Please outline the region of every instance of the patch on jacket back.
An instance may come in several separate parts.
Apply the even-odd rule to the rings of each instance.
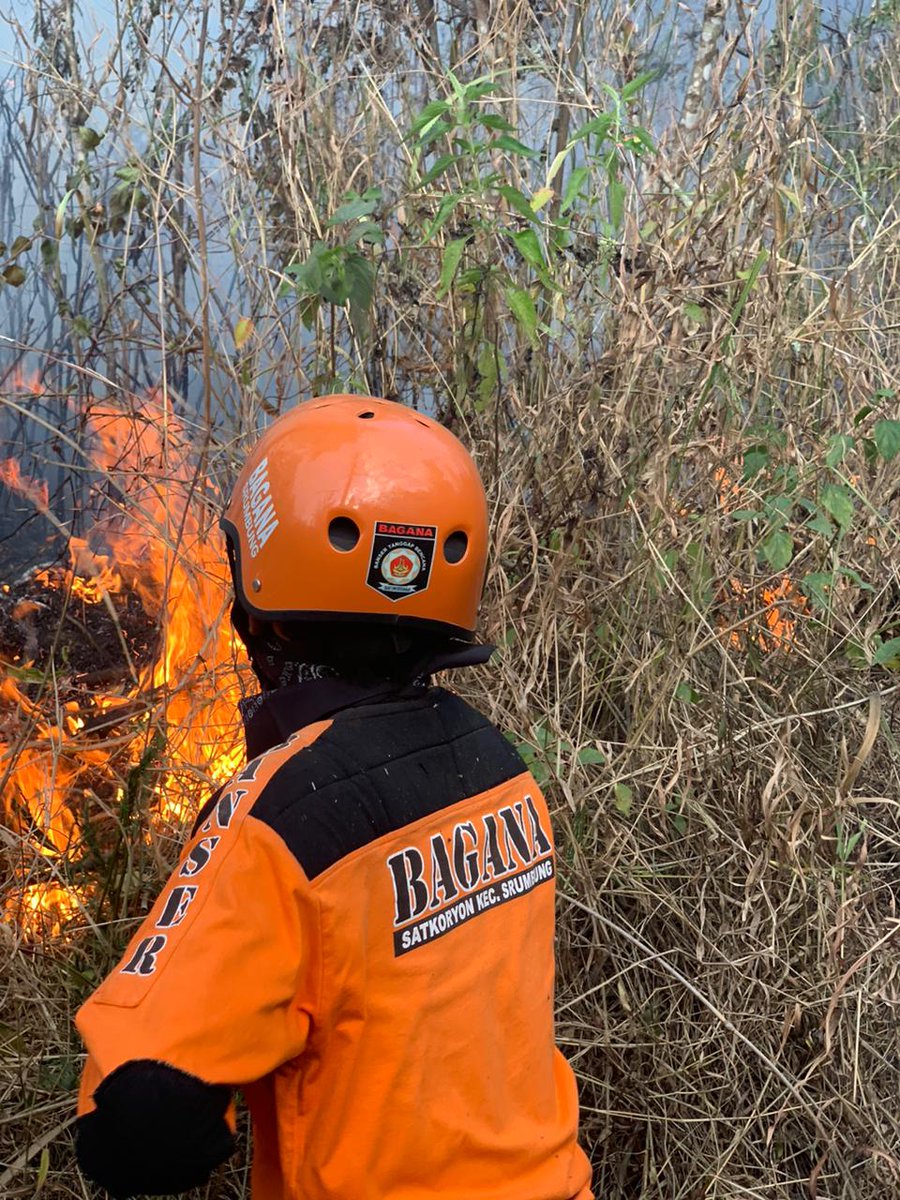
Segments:
[[[485,912],[525,894],[554,877],[552,840],[531,794],[518,801],[499,805],[493,810],[457,823],[423,838],[420,845],[411,845],[385,859],[394,887],[394,956],[400,956],[445,934]]]

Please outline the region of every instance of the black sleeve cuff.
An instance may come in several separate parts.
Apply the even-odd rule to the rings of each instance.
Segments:
[[[77,1120],[76,1152],[83,1173],[106,1189],[117,1200],[137,1195],[161,1195],[185,1191],[206,1182],[212,1170],[233,1153],[235,1142],[224,1116],[232,1094],[228,1086],[210,1084],[166,1064],[149,1060],[134,1060],[119,1067],[101,1083],[94,1094],[96,1110]]]

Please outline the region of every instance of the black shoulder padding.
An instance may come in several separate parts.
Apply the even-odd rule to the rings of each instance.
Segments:
[[[133,1060],[119,1067],[100,1084],[93,1097],[97,1108],[77,1121],[76,1146],[78,1161],[83,1173],[106,1189],[117,1200],[138,1195],[162,1195],[181,1192],[205,1183],[213,1169],[232,1154],[235,1142],[224,1116],[231,1097],[231,1089],[222,1085],[212,1085],[167,1064],[149,1060]]]
[[[252,808],[253,816],[272,827],[290,848],[311,880],[353,851],[426,816],[477,795],[523,773],[527,769],[510,743],[487,719],[455,695],[433,687],[412,698],[349,708],[338,713],[330,727],[313,742],[286,761],[266,784]]]

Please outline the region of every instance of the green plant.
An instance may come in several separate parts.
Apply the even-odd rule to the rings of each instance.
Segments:
[[[0,289],[5,285],[18,288],[26,281],[26,270],[18,261],[19,257],[31,248],[32,240],[20,234],[14,240],[10,247],[4,242],[0,241]]]
[[[371,252],[372,247],[383,245],[384,237],[381,227],[370,219],[379,207],[382,199],[380,188],[369,188],[363,194],[349,193],[327,221],[327,228],[343,231],[343,237],[329,242],[317,239],[303,262],[287,265],[282,273],[287,277],[278,292],[280,299],[292,293],[300,298],[300,314],[307,329],[313,328],[322,304],[347,310],[355,336],[364,340],[369,326],[369,314],[374,294],[376,269]],[[335,366],[332,340],[332,372]]]
[[[639,157],[654,148],[648,131],[627,121],[626,106],[654,75],[647,71],[619,91],[603,85],[613,109],[583,124],[547,166],[544,153],[518,140],[516,126],[487,104],[500,85],[483,77],[464,85],[452,71],[447,74],[452,96],[427,103],[413,122],[406,137],[413,146],[413,187],[430,198],[420,229],[423,247],[445,233],[436,296],[439,300],[452,292],[463,312],[463,347],[470,368],[457,380],[458,398],[474,389],[483,407],[507,376],[511,347],[499,327],[504,315],[511,317],[528,347],[550,332],[552,315],[565,313],[564,285],[561,276],[562,257],[576,241],[572,219],[576,205],[584,202],[593,171],[607,182],[608,214],[599,220],[600,236],[611,251],[617,244],[623,222],[625,195],[621,166],[627,154]],[[568,159],[576,159],[561,196],[553,188]]]

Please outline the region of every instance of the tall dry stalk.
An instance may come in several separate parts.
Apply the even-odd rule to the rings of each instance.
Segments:
[[[495,531],[484,630],[500,647],[495,665],[456,682],[513,735],[554,801],[560,845],[559,1037],[581,1080],[585,1141],[596,1163],[596,1193],[610,1200],[884,1199],[900,1189],[897,1104],[898,684],[900,609],[898,401],[897,21],[886,6],[826,22],[811,6],[779,6],[769,27],[762,12],[712,2],[690,23],[675,5],[645,17],[622,5],[456,6],[437,0],[402,11],[373,4],[166,9],[140,27],[125,8],[110,45],[77,43],[79,82],[63,71],[47,34],[22,34],[28,133],[7,113],[5,135],[30,173],[41,223],[21,290],[0,372],[9,440],[57,479],[62,521],[72,522],[83,435],[71,397],[142,388],[161,379],[224,487],[240,450],[267,416],[321,389],[369,389],[436,411],[475,448],[488,485]],[[1,1189],[31,1188],[47,1152],[43,1197],[75,1194],[67,1119],[79,1058],[70,1015],[127,931],[99,926],[92,909],[39,951],[3,927],[4,950]],[[373,300],[362,319],[340,292],[291,285],[316,254],[373,275]],[[134,917],[176,847],[166,843],[115,912]],[[461,122],[431,143],[413,131],[427,103],[442,99]],[[246,1162],[239,1159],[215,1181],[215,1195],[246,1195]],[[45,395],[24,394],[12,375],[42,354]],[[496,87],[469,104],[456,91],[488,75]],[[35,345],[24,303],[50,311]],[[21,854],[20,830],[3,832],[4,864]],[[55,655],[55,687],[66,686],[66,663]],[[575,135],[611,115],[605,134]]]

